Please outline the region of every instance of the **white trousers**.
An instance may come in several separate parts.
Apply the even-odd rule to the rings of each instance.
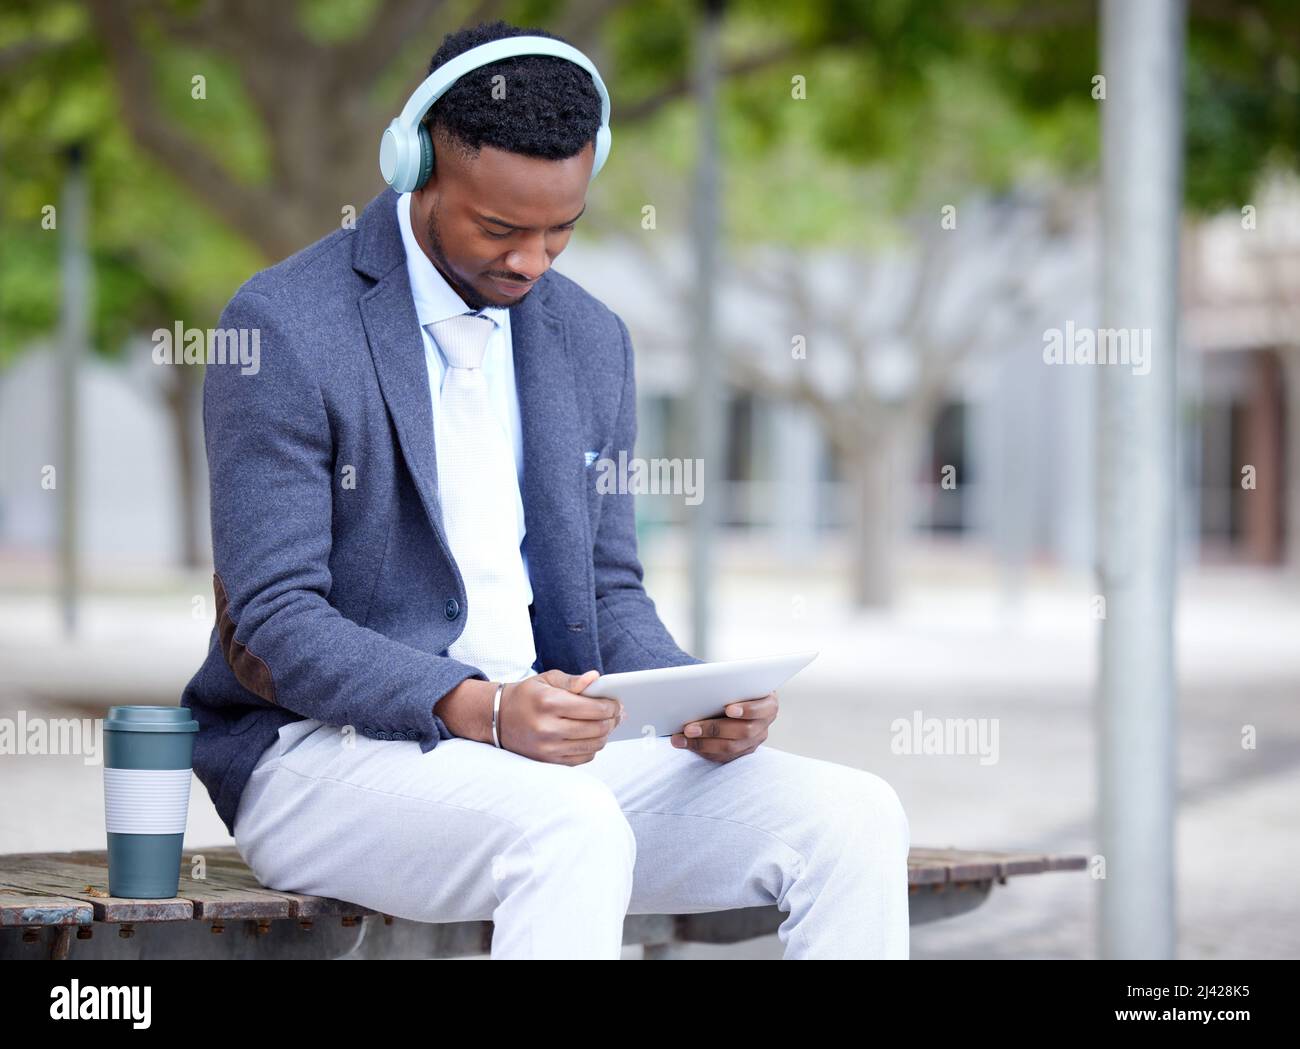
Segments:
[[[620,958],[624,914],[680,914],[769,905],[789,913],[777,930],[787,959],[908,958],[909,926],[906,862],[911,832],[898,796],[886,781],[870,772],[762,746],[723,765],[672,746],[668,737],[610,742],[587,764],[571,766],[540,762],[476,741],[456,737],[423,754],[415,741],[379,741],[310,719],[285,725],[260,759],[241,798],[234,829],[238,851],[266,887],[342,899],[402,918],[430,922],[493,920],[492,959]]]

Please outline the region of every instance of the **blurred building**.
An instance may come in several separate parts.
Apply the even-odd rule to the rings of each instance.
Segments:
[[[1199,525],[1209,553],[1269,563],[1285,558],[1300,567],[1300,196],[1293,182],[1271,183],[1256,204],[1242,206],[1242,214],[1226,214],[1187,231],[1184,256],[1183,291],[1186,337],[1198,373],[1197,398],[1190,406],[1195,459],[1192,477],[1200,493]],[[1253,465],[1255,489],[1242,488],[1242,469]]]
[[[1300,194],[1292,183],[1272,185],[1250,213],[1228,214],[1186,228],[1184,239],[1181,389],[1181,541],[1184,560],[1299,562],[1300,500]],[[942,401],[903,464],[907,524],[916,533],[985,544],[1011,566],[1043,560],[1086,571],[1093,552],[1095,368],[1048,366],[1042,359],[1044,323],[1095,324],[1095,231],[1082,227],[1054,249],[1054,260],[1028,260],[1030,278],[1055,266],[1068,297],[1027,318],[1016,336],[971,352],[948,375]],[[146,339],[116,362],[92,360],[83,374],[81,437],[85,484],[81,497],[82,543],[87,558],[170,566],[181,557],[179,463]],[[814,412],[790,400],[733,389],[725,400],[725,461],[706,471],[705,485],[727,529],[771,540],[777,550],[794,557],[816,548],[819,538],[851,526],[854,494]],[[578,240],[555,266],[618,311],[630,328],[638,356],[639,457],[692,458],[688,320],[681,275],[690,273],[687,246],[665,240],[657,261],[625,245]],[[56,498],[39,483],[57,438],[55,365],[50,348],[37,346],[0,377],[0,551],[54,551],[58,521]],[[761,289],[723,286],[719,314],[731,347],[784,350],[787,336]],[[681,496],[645,495],[638,502],[642,526],[649,533],[681,523],[689,510]],[[813,285],[832,284],[841,265],[835,256],[811,263],[826,269]],[[206,522],[206,480],[195,482]],[[1253,487],[1242,486],[1245,467],[1253,467]]]
[[[180,464],[172,421],[159,389],[162,380],[149,358],[151,344],[145,338],[115,361],[93,356],[85,361],[79,373],[79,541],[82,552],[92,563],[143,566],[175,566],[182,562]],[[59,376],[62,360],[52,344],[30,346],[0,378],[0,553],[36,559],[54,554],[59,530]],[[202,517],[206,520],[206,492],[198,492]],[[47,487],[47,470],[53,466],[55,488]]]
[[[1180,372],[1180,538],[1183,561],[1300,562],[1300,193],[1294,183],[1276,183],[1250,211],[1187,225],[1184,236]],[[1045,559],[1085,571],[1093,565],[1096,368],[1049,366],[1042,361],[1043,325],[1027,324],[1016,340],[971,354],[953,373],[944,400],[908,462],[908,518],[915,532],[985,543],[1011,563]],[[812,412],[797,405],[733,388],[726,400],[726,456],[713,490],[723,502],[722,520],[735,529],[768,532],[785,550],[807,549],[824,533],[850,526],[852,495]],[[684,312],[665,297],[664,282],[629,253],[586,244],[572,246],[556,265],[621,312],[637,346],[641,456],[690,456],[690,365]],[[1079,325],[1095,324],[1095,232],[1084,228],[1063,251],[1077,279],[1071,300],[1052,312]],[[641,500],[646,527],[653,529],[684,520],[683,500],[651,495]],[[750,309],[725,314],[732,326],[761,322]],[[771,335],[760,329],[749,334],[751,347],[771,346]],[[684,246],[668,256],[685,269],[690,264]],[[957,487],[943,487],[944,467],[954,467]]]

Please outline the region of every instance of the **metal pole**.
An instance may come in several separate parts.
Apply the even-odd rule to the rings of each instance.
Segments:
[[[1099,720],[1100,843],[1107,876],[1101,884],[1100,955],[1105,958],[1170,958],[1176,949],[1174,854],[1176,794],[1176,704],[1173,625],[1176,554],[1176,393],[1178,252],[1181,191],[1181,94],[1185,17],[1182,0],[1104,0],[1102,11],[1102,72],[1107,80],[1102,112],[1103,253],[1101,274],[1103,330],[1126,329],[1134,339],[1149,331],[1150,373],[1121,364],[1099,365],[1099,575],[1106,608],[1101,630]]]
[[[1283,510],[1289,527],[1286,542],[1286,559],[1288,567],[1295,576],[1300,576],[1300,345],[1287,347],[1282,353],[1284,392],[1284,423],[1286,430],[1284,460],[1286,464],[1285,487],[1287,494],[1287,504]]]
[[[695,178],[693,241],[696,274],[691,337],[691,356],[694,364],[693,409],[695,454],[703,463],[702,501],[687,510],[690,515],[691,555],[692,654],[701,659],[709,659],[713,570],[713,543],[722,468],[720,430],[723,412],[720,385],[719,351],[715,328],[715,304],[720,226],[718,183],[720,166],[718,138],[717,63],[724,0],[703,0],[703,17],[694,36],[693,63],[694,94],[699,115],[698,155]]]
[[[59,587],[64,632],[71,637],[77,630],[77,598],[80,585],[77,490],[78,480],[78,375],[89,338],[91,271],[88,243],[88,194],[82,147],[73,144],[67,151],[67,169],[60,206],[56,220],[60,245],[61,293],[59,341],[59,408],[60,454],[55,473],[60,512],[59,557]]]

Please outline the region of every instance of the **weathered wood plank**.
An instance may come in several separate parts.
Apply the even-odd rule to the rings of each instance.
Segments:
[[[919,857],[927,866],[944,871],[944,882],[991,880],[1002,876],[1003,862],[987,855],[969,854],[962,856],[949,853],[941,857]],[[1018,873],[1036,873],[1042,866],[1038,864],[1020,863]]]
[[[1078,870],[1087,869],[1089,862],[1089,858],[1085,856],[1064,854],[1054,854],[1046,857],[1047,865],[1044,869],[1048,871],[1069,870]]]
[[[362,916],[376,912],[357,904],[327,898],[273,889],[260,885],[234,846],[188,850],[182,861],[177,897],[190,900],[193,905],[193,918],[202,920],[277,919],[291,918],[301,920],[342,916]],[[104,851],[85,850],[76,852],[49,854],[78,862],[104,864],[106,860]],[[202,856],[206,870],[204,878],[192,878],[193,858]],[[5,863],[6,857],[0,857],[0,868]]]
[[[909,881],[914,884],[923,884],[941,880],[954,882],[987,880],[1042,873],[1050,871],[1084,869],[1088,860],[1084,856],[1018,852],[996,852],[966,849],[914,847],[909,854],[909,874],[912,870],[930,872]],[[935,871],[945,872],[945,878],[935,878]]]
[[[195,850],[194,855],[202,855],[210,871],[220,872],[219,876],[229,882],[259,889],[263,892],[272,893],[289,902],[291,917],[301,920],[330,917],[351,916],[363,916],[379,912],[355,903],[324,897],[261,886],[234,847],[225,847],[217,849]]]
[[[38,893],[67,899],[66,907],[91,906],[95,921],[164,921],[186,919],[220,920],[309,919],[337,916],[363,916],[377,912],[347,901],[268,888],[258,883],[234,846],[189,850],[182,864],[178,897],[167,901],[123,900],[97,895],[107,887],[106,854],[103,850],[0,856],[0,883],[13,884],[22,893]],[[1088,860],[1085,856],[914,846],[907,860],[909,886],[915,891],[919,887],[965,886],[1050,871],[1085,869]],[[189,876],[195,856],[203,856],[207,876],[199,880]]]
[[[1082,869],[1086,864],[1086,857],[1035,853],[994,853],[971,851],[971,861],[978,862],[986,859],[997,864],[1001,878],[1029,874],[1039,874],[1055,870]]]
[[[57,858],[59,853],[47,854],[26,854],[0,857],[0,881],[23,889],[60,895],[89,904],[93,909],[94,921],[118,923],[168,921],[192,918],[193,907],[190,901],[176,897],[165,899],[130,899],[107,896],[108,875],[106,861],[98,864],[71,862]]]
[[[259,884],[234,846],[189,849],[182,858],[178,898],[189,899],[194,906],[191,917],[204,920],[272,919],[291,918],[301,920],[334,917],[363,916],[378,912],[355,903],[335,899],[268,888]],[[0,872],[10,860],[52,858],[104,867],[103,880],[107,880],[106,854],[104,850],[80,850],[72,852],[15,856],[0,856]],[[201,855],[207,868],[207,876],[202,879],[191,878],[192,860]]]
[[[178,885],[178,896],[189,900],[193,906],[193,918],[205,920],[273,920],[293,917],[291,902],[280,895],[260,888],[253,884],[231,884],[219,871],[209,868],[207,877],[198,880],[183,874]]]
[[[269,888],[261,885],[237,855],[233,860],[213,859],[206,852],[208,882],[238,890],[245,893],[257,893],[275,900],[287,910],[287,917],[303,920],[336,916],[362,916],[376,912],[361,905],[335,899]]]
[[[915,863],[909,860],[908,867],[908,882],[909,886],[946,883],[948,879],[948,872],[945,866],[937,864]]]
[[[59,926],[88,924],[94,920],[94,908],[88,903],[70,898],[18,887],[0,884],[0,927],[29,926]]]

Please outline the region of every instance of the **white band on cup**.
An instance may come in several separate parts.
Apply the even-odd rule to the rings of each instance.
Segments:
[[[145,834],[167,834],[184,833],[187,815],[192,773],[190,768],[167,770],[123,769],[104,767],[106,831],[112,833]]]

